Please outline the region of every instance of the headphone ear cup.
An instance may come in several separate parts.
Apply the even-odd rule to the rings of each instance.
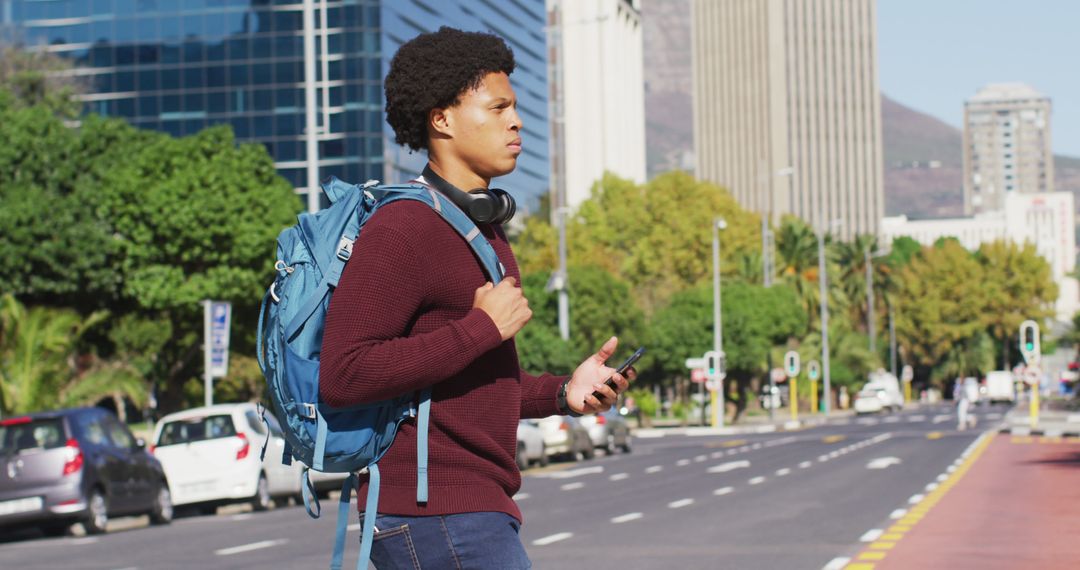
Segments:
[[[503,224],[509,222],[514,216],[516,212],[516,203],[512,196],[506,191],[497,188],[490,191],[498,200],[499,206],[499,210],[497,214],[497,223]]]
[[[468,215],[477,223],[491,223],[498,217],[499,211],[499,200],[486,190],[482,192],[476,191],[467,194],[469,201]]]

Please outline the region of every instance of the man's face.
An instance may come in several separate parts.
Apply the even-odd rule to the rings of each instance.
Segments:
[[[488,73],[476,89],[467,91],[461,95],[459,104],[445,110],[449,125],[449,132],[454,142],[454,152],[477,174],[488,179],[511,173],[515,167],[517,157],[521,152],[521,120],[516,110],[517,100],[506,73]]]

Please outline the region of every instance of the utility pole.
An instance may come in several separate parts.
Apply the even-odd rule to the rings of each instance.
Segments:
[[[713,349],[717,360],[715,372],[713,377],[717,387],[712,393],[711,404],[713,408],[713,427],[723,427],[724,417],[725,394],[722,374],[719,369],[727,367],[720,361],[724,359],[722,340],[722,321],[720,259],[720,231],[727,228],[726,221],[722,218],[716,218],[712,225],[713,240],[712,245],[713,269],[713,297],[714,337]]]
[[[872,257],[870,251],[870,244],[864,249],[865,256],[866,288],[867,288],[867,315],[870,352],[876,355],[876,330],[875,325],[874,294],[872,272]]]

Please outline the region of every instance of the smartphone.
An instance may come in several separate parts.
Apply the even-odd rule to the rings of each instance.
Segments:
[[[642,357],[645,352],[645,347],[639,347],[631,356],[616,369],[616,374],[624,375],[634,363]],[[616,390],[616,384],[612,376],[608,378],[605,382],[606,385],[613,390]],[[602,395],[597,391],[593,391],[593,396],[598,399],[602,399]]]

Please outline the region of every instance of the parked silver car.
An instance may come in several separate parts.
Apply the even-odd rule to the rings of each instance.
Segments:
[[[520,420],[517,429],[517,439],[516,462],[520,470],[527,469],[531,464],[536,464],[542,467],[548,465],[548,457],[543,435],[536,420]]]
[[[588,432],[578,418],[567,416],[551,416],[539,420],[538,424],[543,434],[547,455],[554,457],[568,457],[573,460],[593,458],[595,453]]]
[[[614,407],[607,411],[594,415],[588,415],[578,419],[588,432],[590,440],[593,446],[604,450],[609,455],[613,455],[616,449],[620,449],[625,453],[629,453],[631,449],[631,438],[629,425],[619,409]]]
[[[149,514],[152,524],[168,524],[173,518],[173,508],[169,485],[160,462],[148,453],[144,442],[138,439],[109,411],[99,408],[77,408],[12,417],[0,420],[0,527],[36,525],[47,535],[63,535],[72,523],[80,522],[88,534],[104,533],[111,516]]]

